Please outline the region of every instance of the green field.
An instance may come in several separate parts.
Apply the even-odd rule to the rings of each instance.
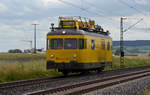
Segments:
[[[125,59],[124,68],[130,67],[141,66],[150,65],[150,57],[148,56],[126,56]],[[111,69],[119,69],[120,67],[120,57],[118,56],[114,56],[113,59],[113,65]]]
[[[46,70],[46,66],[45,55],[43,54],[0,54],[0,82],[5,82],[21,80],[29,79],[40,78],[52,76],[59,76],[62,74],[54,70]],[[125,59],[125,63],[124,67],[142,66],[146,65],[150,65],[150,57],[126,57]],[[119,69],[120,67],[119,62],[119,58],[120,57],[116,56],[114,57],[113,58],[113,68],[108,68],[110,67],[105,68],[105,70],[115,69]]]
[[[61,74],[61,73],[56,72],[55,70],[51,70],[47,71],[46,69],[46,65],[45,56],[44,54],[0,54],[0,82],[5,82],[21,80],[29,79],[40,78],[52,76],[57,76]]]
[[[133,54],[146,53],[150,54],[150,46],[124,46],[125,55],[126,54]],[[113,49],[115,54],[116,49],[117,49],[121,48],[118,46],[114,46]]]

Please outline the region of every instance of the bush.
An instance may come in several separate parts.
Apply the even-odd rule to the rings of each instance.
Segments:
[[[9,50],[8,53],[21,53],[23,52],[19,49],[12,49],[14,50]]]
[[[118,48],[117,50],[116,48],[115,55],[120,55],[120,49]]]

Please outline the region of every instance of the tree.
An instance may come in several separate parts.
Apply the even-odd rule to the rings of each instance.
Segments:
[[[23,52],[19,49],[12,49],[7,52],[9,53],[21,53]]]

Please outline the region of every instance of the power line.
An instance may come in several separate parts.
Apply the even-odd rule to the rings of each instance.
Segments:
[[[142,12],[145,13],[143,14],[149,16],[149,12],[150,10],[146,9],[145,5],[143,6],[140,5],[142,4],[135,3],[134,6],[135,6],[139,5],[137,6],[141,8],[141,10],[145,9],[143,10],[147,12]],[[136,2],[135,0],[134,2]]]
[[[129,27],[122,32],[125,32],[132,28],[137,24],[143,20],[143,18],[141,19],[134,24]]]
[[[118,0],[119,2],[134,10],[144,16],[143,17],[147,16],[145,15],[149,15],[147,14],[133,6],[132,6],[124,1],[122,0]],[[143,21],[143,18],[142,19]],[[130,27],[129,26],[129,28],[130,28]]]
[[[114,22],[112,18],[109,18],[102,14],[100,14],[96,12],[87,10],[88,9],[83,8],[78,5],[62,0],[58,0],[61,2],[65,4],[69,5],[73,7],[78,8],[82,10],[88,12],[86,13],[91,13],[101,17],[104,17],[106,20],[106,17],[108,21],[109,20],[113,22]]]
[[[131,6],[127,3],[121,0],[119,1],[123,4],[124,4],[129,7],[134,9],[134,10],[138,12],[143,13],[143,12],[132,6]],[[95,7],[95,4],[90,3],[86,1],[85,2],[85,3],[91,6],[96,8],[96,9],[100,9]],[[106,12],[102,11],[102,9],[98,12],[102,12],[104,13]],[[136,18],[127,18],[130,19],[138,19]],[[132,29],[132,26],[128,27],[130,28],[131,27]],[[109,13],[110,13],[110,12],[109,11]],[[142,13],[142,15],[143,15],[143,14]],[[142,18],[142,20],[143,20],[143,19]]]
[[[99,12],[105,13],[102,8],[100,11],[100,8],[95,7],[96,5],[92,3],[90,3],[86,1],[83,2],[91,6],[96,8],[96,10],[97,8]]]
[[[100,12],[105,13],[103,14],[108,13],[109,15],[111,13],[112,15],[112,11],[108,11],[107,9],[107,12],[103,10],[105,9],[100,8],[97,8],[95,4],[85,1],[85,3],[95,8]],[[123,16],[121,14],[118,15]],[[117,12],[117,14],[118,14],[118,13]]]
[[[81,7],[78,5],[76,5],[72,3],[62,0],[58,0],[61,2],[65,4],[69,5],[73,7],[78,8],[84,11],[92,13],[97,15],[103,17],[104,15],[99,14],[95,12],[92,12],[86,9]]]
[[[90,6],[94,7],[96,9],[98,9],[96,10],[100,13],[103,13],[103,17],[112,21],[113,21],[115,20],[111,18],[104,15],[104,14],[108,13],[109,14],[113,12],[107,11],[109,12],[103,11],[105,10],[97,7],[96,6],[96,5],[92,3],[85,1],[83,2]],[[119,15],[120,15],[120,14],[119,13]]]
[[[69,5],[73,7],[78,8],[89,13],[92,13],[98,15],[96,16],[104,17],[106,19],[114,22],[114,19],[107,17],[103,14],[106,12],[99,10],[100,13],[104,13],[102,14],[100,14],[96,12],[90,11],[86,9],[81,6],[68,2],[64,0],[58,0],[61,2],[65,4]],[[134,8],[134,10],[139,11],[137,12],[141,12],[139,10],[135,8],[130,6],[130,5],[123,1],[120,1],[123,3],[127,5],[129,6],[127,7]],[[85,1],[83,2],[91,6],[96,8],[97,9],[100,9],[95,7],[95,5],[93,4]]]
[[[122,4],[123,4],[132,9],[139,13],[140,13],[144,16],[145,16],[143,12],[142,11],[138,9],[133,6],[129,5],[129,4],[122,0],[117,0]]]

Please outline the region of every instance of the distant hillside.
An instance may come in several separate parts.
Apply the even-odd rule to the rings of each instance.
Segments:
[[[142,53],[146,54],[150,54],[150,40],[136,40],[134,41],[124,41],[124,48],[125,54],[144,54]],[[119,49],[120,43],[119,41],[113,41],[113,46],[114,44],[113,48],[114,54],[116,50]]]
[[[136,40],[134,41],[124,41],[124,46],[150,46],[150,40]],[[113,41],[113,46],[119,46],[120,45],[120,41]]]

